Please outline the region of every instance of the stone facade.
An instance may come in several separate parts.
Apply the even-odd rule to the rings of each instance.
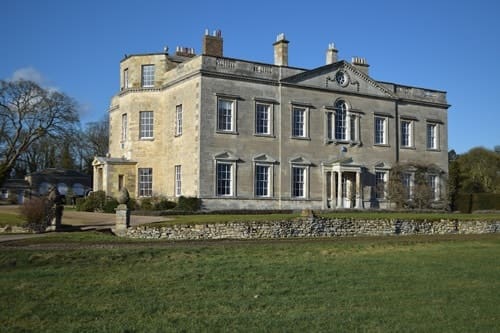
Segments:
[[[337,51],[331,43],[326,54],[326,65],[312,69],[295,68],[288,65],[288,42],[282,33],[274,44],[274,65],[224,57],[221,32],[203,37],[203,54],[197,56],[191,48],[177,48],[175,55],[168,52],[126,56],[120,63],[121,90],[112,100],[109,112],[110,126],[109,156],[96,158],[94,162],[94,189],[105,190],[109,195],[116,196],[122,186],[127,186],[132,197],[163,196],[172,199],[181,195],[201,198],[203,209],[286,209],[387,208],[386,194],[377,189],[387,183],[389,171],[394,164],[422,162],[433,166],[435,170],[433,186],[436,203],[445,198],[444,183],[447,172],[447,101],[445,92],[377,81],[369,76],[369,66],[364,58],[355,58],[350,62],[337,59]],[[408,187],[413,179],[410,173]]]
[[[241,222],[199,225],[179,225],[160,227],[137,226],[127,229],[126,237],[150,239],[187,240],[238,239],[263,239],[332,237],[361,236],[419,235],[471,234],[500,233],[500,221],[467,221],[445,220],[436,221],[402,220],[335,219],[319,218],[299,218],[291,221],[261,222]]]

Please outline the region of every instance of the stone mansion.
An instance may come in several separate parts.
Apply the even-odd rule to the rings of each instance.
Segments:
[[[192,48],[177,47],[175,54],[168,52],[127,55],[120,62],[120,90],[112,99],[109,111],[110,133],[108,156],[94,158],[94,190],[103,190],[115,198],[122,187],[126,187],[133,198],[162,196],[171,199],[181,196],[201,198],[203,210],[231,209],[363,209],[388,207],[387,184],[391,168],[396,164],[421,162],[432,166],[434,171],[427,175],[436,203],[445,197],[445,181],[448,170],[447,145],[447,92],[377,81],[370,76],[366,59],[356,57],[350,62],[338,59],[338,51],[332,43],[327,47],[325,65],[312,69],[290,67],[288,61],[288,42],[282,33],[274,43],[274,64],[225,57],[223,53],[223,39],[220,31],[204,34],[201,54],[196,54]],[[410,170],[402,175],[402,182],[411,198],[415,174]]]

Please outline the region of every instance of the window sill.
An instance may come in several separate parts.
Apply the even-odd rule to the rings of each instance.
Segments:
[[[138,140],[142,141],[154,141],[154,137],[143,137]]]
[[[309,137],[305,137],[291,136],[290,138],[296,140],[300,140],[309,141],[312,139]]]
[[[359,141],[341,140],[335,140],[329,139],[328,138],[327,143],[332,144],[338,145],[339,144],[343,144],[347,145],[347,144],[352,146],[359,145],[361,146],[361,142]]]
[[[175,138],[181,137],[182,136],[182,132],[181,134],[175,134],[174,137]]]
[[[220,130],[216,130],[216,133],[219,134],[237,135],[238,135],[240,134],[236,131],[228,131]]]
[[[266,134],[254,133],[254,136],[259,137],[271,138],[275,138],[275,136],[271,134]]]
[[[441,152],[441,150],[436,148],[427,148],[426,150],[429,152]]]
[[[416,147],[412,146],[400,146],[400,149],[407,150],[416,150]]]
[[[376,144],[375,142],[374,146],[377,147],[387,148],[392,147],[388,144]]]

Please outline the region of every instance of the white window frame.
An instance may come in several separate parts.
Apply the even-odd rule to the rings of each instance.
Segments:
[[[235,175],[236,163],[232,161],[227,161],[217,160],[215,167],[215,177],[216,175],[215,187],[216,195],[219,197],[231,197],[235,196]],[[222,174],[222,171],[230,176],[228,178],[224,175],[227,178],[221,178]],[[223,181],[227,184],[222,184]]]
[[[272,104],[260,102],[255,102],[255,134],[258,135],[268,136],[272,135]],[[266,114],[266,119],[262,119],[261,114]],[[262,130],[265,126],[268,130]]]
[[[309,183],[308,179],[309,171],[309,167],[305,165],[300,165],[292,164],[291,169],[291,198],[308,199],[308,189]],[[299,169],[302,175],[298,175]],[[300,176],[300,180],[299,181],[298,176]]]
[[[291,132],[292,138],[305,139],[309,138],[308,128],[309,108],[302,106],[292,105],[291,120]]]
[[[376,115],[374,119],[374,144],[377,145],[387,145],[388,140],[387,139],[388,118],[382,116]],[[378,123],[380,120],[381,124]],[[380,127],[379,125],[381,125],[381,129]]]
[[[151,197],[152,195],[153,173],[153,169],[151,168],[139,168],[138,171],[138,196],[141,197]]]
[[[336,101],[334,106],[335,110],[334,115],[334,119],[332,124],[333,126],[333,133],[332,137],[333,137],[335,141],[339,141],[348,142],[348,104],[343,100]]]
[[[174,178],[175,183],[175,187],[174,192],[176,197],[178,197],[182,195],[182,166],[180,165],[175,165],[174,170],[175,168],[175,180]]]
[[[237,100],[235,99],[223,97],[217,97],[217,117],[216,121],[217,125],[216,126],[217,132],[222,133],[236,133],[236,116]],[[229,109],[221,107],[226,103],[230,105]]]
[[[360,144],[360,115],[351,111],[349,103],[344,99],[339,99],[334,103],[334,107],[327,107],[328,111],[326,113],[326,135],[328,142],[341,143],[348,143],[352,145]]]
[[[268,163],[256,163],[254,170],[254,195],[257,197],[272,197],[272,178],[273,166]],[[264,180],[259,177],[259,169],[266,170],[266,179]],[[265,185],[261,187],[259,183],[262,183],[265,182]],[[265,193],[260,192],[261,188],[265,190]]]
[[[386,170],[375,170],[375,198],[378,200],[385,200],[387,197],[388,172],[387,170]],[[381,189],[381,185],[383,186]],[[381,176],[383,177],[378,177]]]
[[[147,65],[142,65],[141,70],[141,85],[143,88],[147,88],[154,87],[155,79],[155,65],[153,64],[145,64]]]
[[[154,137],[154,112],[152,111],[140,111],[139,114],[139,138],[142,139],[153,139]]]
[[[439,150],[439,128],[437,123],[428,122],[426,126],[426,144],[427,150]]]
[[[123,71],[123,89],[128,89],[129,87],[129,72],[128,68],[125,68]]]
[[[440,180],[438,175],[434,174],[429,174],[427,177],[428,184],[433,194],[433,200],[436,201],[440,200]]]
[[[128,115],[129,114],[125,113],[123,115],[122,113],[121,130],[121,142],[122,144],[127,141],[128,137]]]
[[[414,177],[414,174],[410,172],[403,172],[401,175],[401,182],[405,191],[405,196],[407,200],[412,200],[413,198]]]
[[[180,104],[176,106],[175,117],[175,136],[180,136],[182,135],[183,127],[183,108],[182,104]]]
[[[401,119],[400,122],[400,146],[403,148],[413,148],[414,146],[414,121],[410,119]],[[407,125],[407,129],[404,129],[404,125]]]

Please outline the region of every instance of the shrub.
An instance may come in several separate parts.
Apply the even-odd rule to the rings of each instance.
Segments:
[[[115,210],[118,205],[118,201],[114,198],[110,197],[107,197],[104,205],[103,210],[106,213],[115,213]]]
[[[31,229],[36,231],[43,230],[47,227],[49,223],[50,215],[48,203],[46,198],[34,197],[30,199],[25,201],[23,205],[20,206],[20,214],[26,222],[26,226]]]
[[[473,211],[480,210],[500,210],[500,194],[494,193],[477,193],[473,195],[472,203],[473,205],[472,209]]]
[[[78,199],[78,203],[77,206],[77,210],[90,212],[99,211],[104,211],[104,207],[106,202],[106,196],[104,191],[94,191],[96,192],[91,192],[85,199],[82,204]]]
[[[500,194],[490,193],[472,193],[470,194],[457,194],[455,202],[455,208],[463,213],[470,213],[474,211],[489,210],[500,210]]]
[[[144,198],[140,200],[140,209],[143,210],[153,210],[153,205],[152,198]]]
[[[138,204],[136,200],[137,199],[132,198],[131,197],[127,203],[127,206],[129,210],[136,210],[138,208]]]
[[[85,198],[81,197],[77,198],[76,197],[75,203],[75,207],[77,211],[84,211],[83,206],[85,202]]]
[[[180,196],[178,202],[177,206],[177,210],[193,212],[199,210],[201,206],[201,199],[194,197],[188,197]]]

